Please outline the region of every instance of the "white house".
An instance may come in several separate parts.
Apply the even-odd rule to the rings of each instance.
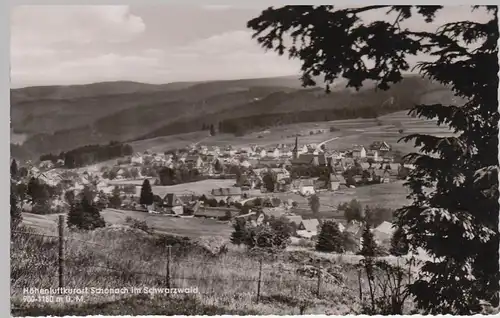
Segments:
[[[214,147],[209,147],[207,153],[207,154],[211,155],[216,156],[220,154],[220,148],[217,146],[212,146]]]
[[[370,158],[374,160],[375,161],[379,161],[380,159],[379,155],[377,150],[370,150],[366,152],[366,158]]]
[[[261,149],[257,151],[258,156],[261,158],[265,158],[267,155],[267,151],[265,149]]]
[[[50,169],[54,167],[54,165],[52,161],[50,160],[45,160],[40,162],[39,167],[43,169]]]
[[[184,163],[192,167],[193,168],[199,168],[203,165],[203,161],[200,156],[191,155],[184,158]]]
[[[384,142],[376,141],[378,142],[375,142],[370,145],[370,149],[372,150],[376,150],[383,153],[391,150],[391,146],[388,143]]]
[[[198,147],[198,152],[203,155],[209,154],[208,153],[208,147],[206,146],[202,146],[204,145]]]
[[[353,158],[366,158],[367,153],[365,147],[361,145],[356,145],[353,147],[352,154]]]
[[[317,235],[319,226],[320,224],[318,220],[319,219],[310,219],[308,220],[302,220],[299,225],[297,230],[297,234],[302,237],[309,238],[313,236]]]
[[[372,232],[376,240],[380,242],[380,243],[385,241],[390,240],[394,232],[393,224],[389,222],[385,221],[378,226],[374,229],[373,228]]]
[[[244,147],[240,149],[240,151],[242,154],[246,154],[248,156],[253,156],[255,153],[253,149],[251,148],[253,147]]]
[[[235,155],[237,151],[235,149],[231,148],[227,147],[229,148],[224,149],[223,154],[227,156],[230,156],[231,157]]]
[[[303,181],[300,186],[299,190],[300,194],[305,195],[303,196],[311,195],[315,193],[314,183],[313,180],[303,180]]]
[[[134,154],[131,158],[131,163],[137,165],[142,165],[144,163],[144,159],[143,158],[139,153]]]
[[[246,168],[250,168],[252,166],[250,162],[247,160],[245,160],[241,162],[238,164],[242,167]]]
[[[277,148],[272,148],[267,151],[267,156],[273,158],[279,158],[280,154],[280,150]]]

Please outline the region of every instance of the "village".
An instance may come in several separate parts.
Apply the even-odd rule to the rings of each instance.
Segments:
[[[323,213],[312,213],[308,203],[313,196],[327,196],[358,187],[388,183],[405,179],[412,166],[400,162],[400,154],[393,152],[390,145],[384,141],[376,142],[368,146],[354,145],[349,149],[338,150],[328,149],[326,143],[300,145],[297,136],[294,144],[283,144],[267,147],[254,145],[238,148],[228,146],[223,148],[193,144],[183,149],[168,150],[163,153],[151,153],[147,151],[116,159],[106,164],[74,169],[61,169],[62,161],[42,161],[36,166],[31,166],[29,176],[37,175],[40,181],[60,189],[60,197],[51,201],[52,209],[60,212],[68,209],[68,203],[64,195],[68,192],[79,193],[87,186],[93,186],[98,194],[94,200],[103,202],[102,208],[112,208],[127,211],[136,211],[168,217],[189,218],[210,218],[218,220],[231,221],[240,218],[257,225],[270,217],[286,219],[296,227],[296,237],[304,239],[315,239],[322,220],[335,220],[340,228],[360,237],[362,228],[355,222],[346,222],[343,212],[336,206],[325,205]],[[373,231],[380,232],[378,238],[385,241],[393,234],[390,222],[383,222]],[[140,199],[145,180],[151,187],[154,199],[148,204],[141,204]],[[23,206],[23,212],[30,212],[35,208],[26,202]],[[195,184],[203,186],[196,190]],[[179,190],[179,185],[185,186]]]

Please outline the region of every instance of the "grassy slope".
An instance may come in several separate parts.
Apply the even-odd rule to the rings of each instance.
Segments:
[[[273,314],[278,315],[299,314],[298,301],[307,299],[310,303],[304,314],[348,314],[359,308],[357,282],[357,271],[347,263],[333,261],[342,277],[342,282],[328,282],[323,278],[320,297],[315,295],[317,280],[298,275],[295,269],[310,258],[311,253],[285,254],[283,259],[277,262],[269,260],[264,261],[262,275],[261,302],[256,303],[257,281],[259,273],[257,260],[239,251],[231,249],[227,254],[211,256],[199,250],[184,250],[177,245],[172,248],[171,274],[173,287],[197,287],[200,293],[186,299],[181,295],[173,295],[173,301],[159,295],[153,297],[125,295],[125,299],[107,295],[85,295],[85,304],[39,304],[33,307],[21,300],[23,287],[35,285],[40,288],[57,287],[56,269],[57,259],[57,245],[39,237],[22,235],[13,240],[11,299],[17,315],[86,314],[184,314],[188,315],[217,314]],[[113,227],[84,233],[68,232],[66,248],[65,287],[71,288],[96,287],[165,287],[167,253],[155,238],[141,231],[123,227]],[[288,270],[279,270],[279,264]],[[363,288],[367,290],[366,282]]]
[[[107,223],[113,225],[122,225],[126,224],[126,218],[131,217],[139,220],[143,220],[158,233],[185,236],[193,238],[208,236],[217,236],[229,238],[231,231],[231,227],[228,223],[209,219],[193,218],[179,218],[160,216],[141,212],[110,209],[107,209],[101,212],[101,214]],[[40,231],[46,233],[56,233],[57,225],[57,215],[39,215],[28,213],[23,213],[23,223]]]

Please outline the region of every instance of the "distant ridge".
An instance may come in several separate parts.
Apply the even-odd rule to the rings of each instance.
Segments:
[[[133,140],[200,130],[204,124],[217,124],[222,120],[233,119],[233,125],[240,117],[246,125],[253,125],[262,119],[267,125],[272,125],[286,114],[287,120],[299,121],[318,120],[318,116],[356,116],[340,109],[362,109],[373,116],[388,97],[397,96],[397,103],[390,109],[383,110],[383,112],[407,109],[420,102],[422,96],[431,94],[433,100],[449,101],[453,96],[449,89],[414,75],[409,75],[388,91],[375,91],[370,83],[359,92],[344,88],[345,81],[340,81],[328,96],[322,87],[304,89],[298,75],[277,77],[197,82],[177,82],[165,84],[149,84],[127,81],[105,82],[80,85],[58,86],[41,86],[11,89],[11,128],[17,133],[27,134],[28,138],[22,145],[12,148],[19,154],[37,155],[50,152],[56,153],[89,144],[106,143],[112,140]]]

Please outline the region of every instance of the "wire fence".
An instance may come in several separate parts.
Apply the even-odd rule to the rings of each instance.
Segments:
[[[305,290],[318,297],[332,284],[335,288],[357,293],[356,291],[346,285],[341,283],[332,276],[320,265],[308,265],[308,272],[298,272],[299,269],[304,269],[304,267],[290,267],[286,268],[277,264],[266,262],[261,258],[254,263],[240,264],[225,263],[218,259],[197,261],[193,259],[181,260],[172,258],[172,246],[166,246],[166,261],[163,268],[158,268],[153,272],[136,269],[150,267],[147,260],[141,262],[134,259],[134,266],[127,268],[127,262],[111,264],[106,261],[109,256],[104,249],[105,245],[96,242],[67,237],[64,228],[64,216],[60,215],[58,221],[58,236],[20,231],[12,231],[13,233],[31,236],[43,237],[52,240],[57,240],[58,253],[57,262],[57,272],[52,271],[52,275],[57,274],[57,287],[66,288],[68,279],[74,279],[67,274],[67,267],[75,268],[79,266],[73,259],[67,259],[66,250],[66,242],[73,241],[102,248],[102,258],[105,264],[86,264],[80,269],[83,275],[92,268],[104,271],[106,273],[114,273],[124,275],[131,275],[146,276],[156,281],[158,285],[164,286],[168,289],[183,285],[184,282],[202,284],[209,289],[212,283],[221,283],[230,287],[235,284],[242,283],[247,283],[245,294],[255,296],[258,303],[266,287],[274,284],[279,291],[284,284],[291,288],[298,288],[298,290]],[[211,266],[223,272],[225,264],[229,266],[234,273],[213,276],[203,273],[191,277],[180,271],[172,271],[173,264],[180,268],[197,265],[202,273],[205,267]],[[243,273],[251,273],[250,277],[241,277]],[[135,253],[132,249],[129,253]],[[97,249],[98,254],[101,249]]]

